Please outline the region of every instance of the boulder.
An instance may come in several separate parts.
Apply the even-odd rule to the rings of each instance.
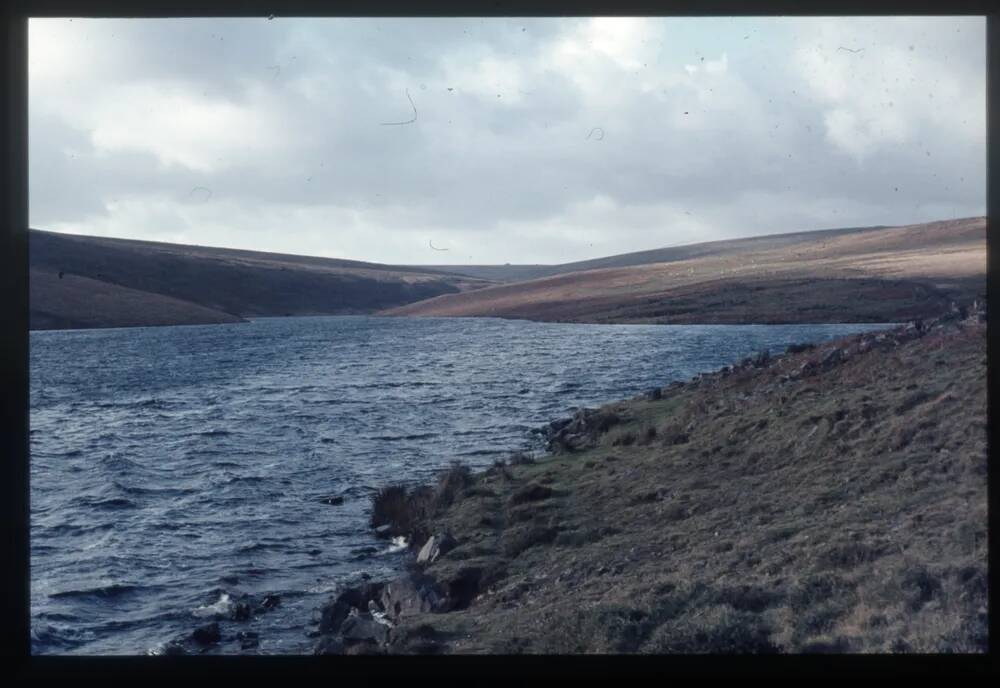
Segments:
[[[432,563],[442,555],[453,549],[458,544],[450,534],[444,533],[431,536],[420,550],[417,556],[417,563],[426,565]]]
[[[162,654],[166,656],[176,656],[188,654],[183,640],[175,639],[165,644],[162,650]]]
[[[332,636],[324,636],[315,644],[313,651],[313,655],[339,655],[344,654],[345,648],[342,642]]]
[[[653,388],[646,391],[644,395],[646,400],[660,400],[662,397],[662,392],[661,388]]]
[[[341,624],[340,634],[345,644],[352,644],[362,642],[372,642],[378,645],[383,645],[387,643],[389,630],[388,626],[375,620],[369,613],[351,615]]]
[[[438,584],[430,577],[416,574],[398,579],[389,583],[384,586],[379,602],[385,611],[386,617],[391,623],[398,623],[400,619],[408,615],[423,613],[435,613],[446,611],[448,607],[448,599]]]
[[[244,622],[250,620],[253,615],[253,609],[251,603],[245,600],[241,600],[233,605],[230,612],[230,619],[239,622]]]
[[[221,640],[221,634],[218,622],[214,622],[198,628],[193,631],[191,635],[191,640],[203,646],[215,644]]]
[[[280,596],[276,594],[269,594],[264,597],[261,603],[261,607],[264,611],[272,609],[280,604],[281,600]]]
[[[547,434],[549,451],[566,451],[570,452],[587,448],[595,445],[597,437],[611,427],[621,422],[622,418],[614,410],[590,409],[585,408],[577,411],[571,419],[564,419],[549,425],[550,430]]]
[[[321,608],[319,630],[323,634],[336,633],[344,622],[350,615],[352,610],[367,609],[369,600],[377,600],[381,594],[383,585],[367,583],[361,586],[345,589]]]
[[[338,506],[344,504],[344,497],[340,496],[328,496],[320,498],[321,503],[333,506]]]
[[[259,636],[256,632],[242,631],[236,634],[236,638],[240,643],[241,649],[245,650],[257,648],[259,645]]]

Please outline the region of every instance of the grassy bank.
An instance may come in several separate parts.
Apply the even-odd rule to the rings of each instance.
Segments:
[[[431,535],[447,535],[447,546],[414,569],[443,602],[392,607],[381,588],[371,595],[393,624],[382,644],[347,644],[365,651],[471,653],[983,652],[987,648],[986,353],[984,317],[953,315],[939,322],[854,337],[773,358],[762,357],[550,426],[551,457],[500,463],[478,476],[455,468],[435,486],[382,498],[373,521],[384,534],[406,532],[417,550]]]

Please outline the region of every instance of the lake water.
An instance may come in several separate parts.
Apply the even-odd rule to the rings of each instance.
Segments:
[[[31,333],[31,599],[33,652],[63,654],[145,654],[204,623],[221,602],[242,592],[281,595],[280,605],[248,623],[222,622],[223,637],[244,629],[260,633],[260,653],[309,653],[315,611],[340,585],[358,582],[363,572],[379,579],[398,571],[404,555],[372,537],[367,525],[370,493],[388,482],[422,481],[455,459],[482,468],[509,452],[531,446],[531,430],[583,406],[599,405],[719,367],[766,347],[776,354],[792,342],[824,340],[885,325],[704,326],[550,324],[492,319],[420,319],[353,316],[265,319],[246,324]],[[345,497],[340,507],[320,502],[331,494]]]

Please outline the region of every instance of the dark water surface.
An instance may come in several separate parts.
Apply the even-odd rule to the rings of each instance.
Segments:
[[[280,606],[243,625],[223,622],[223,636],[242,630],[259,631],[262,653],[308,653],[314,610],[337,588],[366,572],[377,578],[397,571],[404,555],[372,537],[367,526],[370,493],[391,481],[421,481],[456,458],[478,468],[531,442],[530,430],[582,406],[598,405],[721,366],[765,347],[776,353],[792,342],[819,341],[883,325],[695,326],[550,324],[492,319],[424,319],[351,317],[265,319],[244,324],[31,333],[31,604],[33,653],[145,654],[202,623],[240,592],[281,594]],[[323,505],[321,497],[343,495],[342,506]]]

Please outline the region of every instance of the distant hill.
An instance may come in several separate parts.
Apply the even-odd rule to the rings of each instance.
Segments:
[[[879,227],[807,232],[707,243],[656,250],[558,266],[559,274],[494,286],[472,292],[445,295],[383,311],[388,315],[439,316],[487,316],[552,321],[638,323],[762,323],[899,321],[938,314],[954,300],[963,301],[985,295],[986,253],[986,222],[980,217],[897,227]]]
[[[427,268],[500,282],[522,281],[586,270],[644,265],[678,261],[709,255],[719,256],[755,250],[773,249],[814,241],[819,238],[828,239],[839,236],[875,231],[885,226],[871,226],[858,228],[839,228],[797,232],[690,244],[615,255],[601,258],[551,265],[510,265],[434,265]]]
[[[239,322],[247,317],[367,313],[436,296],[486,286],[492,282],[427,268],[409,268],[352,261],[142,241],[102,238],[29,230],[30,301],[30,328],[41,329]]]

